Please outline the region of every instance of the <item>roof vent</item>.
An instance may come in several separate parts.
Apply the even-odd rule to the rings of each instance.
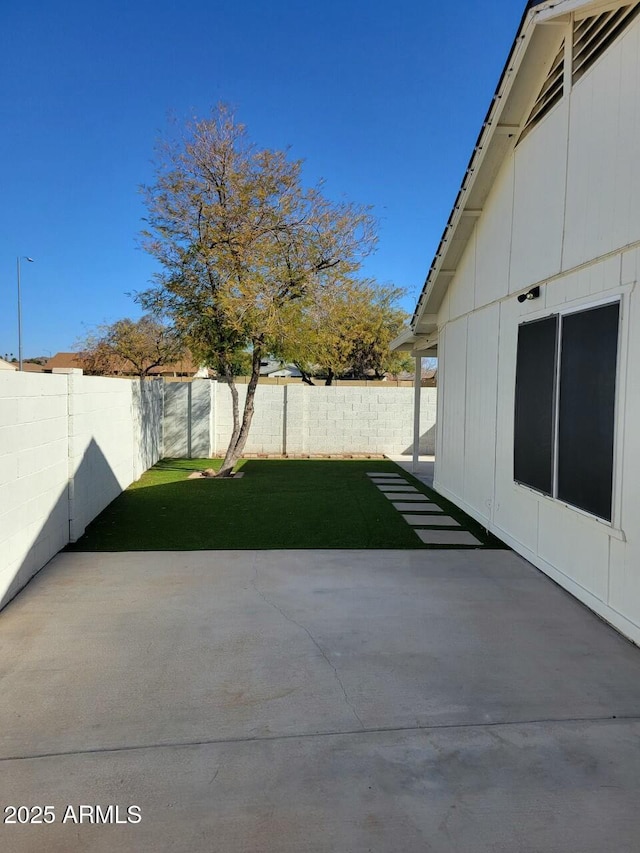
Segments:
[[[640,2],[628,4],[578,21],[574,24],[573,46],[573,82],[578,81],[640,12]]]
[[[534,126],[538,124],[563,97],[564,83],[564,67],[565,43],[563,38],[562,43],[539,95],[535,103],[521,135],[519,141],[523,139]]]

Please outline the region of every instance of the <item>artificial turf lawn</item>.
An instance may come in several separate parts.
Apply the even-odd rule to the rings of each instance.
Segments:
[[[205,459],[177,460],[166,459],[160,462],[110,504],[89,526],[83,537],[68,550],[95,551],[348,548],[359,549],[419,549],[431,547],[423,544],[392,504],[371,481],[366,472],[399,473],[425,494],[436,500],[445,511],[457,519],[487,547],[505,547],[463,513],[389,460],[246,460],[240,464],[245,477],[236,480],[186,479],[191,471],[220,466],[220,460]]]

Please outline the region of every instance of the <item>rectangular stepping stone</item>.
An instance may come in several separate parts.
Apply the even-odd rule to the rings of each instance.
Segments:
[[[427,515],[405,514],[402,516],[410,525],[424,527],[454,527],[462,529],[460,524],[451,517],[444,515]]]
[[[382,494],[390,500],[407,501],[424,501],[424,495],[416,490],[412,492],[404,490],[399,492],[395,491],[383,491]]]
[[[402,502],[393,503],[394,508],[401,512],[432,512],[430,513],[441,512],[440,506],[425,499],[406,503]],[[428,519],[434,516],[426,516]],[[398,496],[393,495],[394,498]]]
[[[468,531],[421,529],[417,529],[414,531],[424,544],[441,545],[481,545],[482,543]]]
[[[372,472],[367,472],[367,476],[371,478],[402,478],[402,476],[398,473],[373,472]]]
[[[414,487],[406,483],[402,484],[384,485],[378,485],[378,487],[381,491],[386,493],[396,491],[413,492],[418,493],[418,490]]]

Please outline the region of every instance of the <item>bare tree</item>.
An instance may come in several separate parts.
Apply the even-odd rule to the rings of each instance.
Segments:
[[[136,321],[126,318],[109,325],[102,326],[85,340],[80,355],[80,359],[86,372],[91,374],[102,375],[113,373],[133,373],[142,378],[147,377],[154,368],[174,362],[184,354],[185,347],[176,329],[165,325],[148,314]]]

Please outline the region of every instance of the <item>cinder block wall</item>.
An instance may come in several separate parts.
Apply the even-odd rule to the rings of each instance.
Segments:
[[[163,440],[164,384],[161,380],[152,382],[133,382],[131,387],[132,391],[133,449],[133,481],[139,479],[141,475],[163,456]]]
[[[82,534],[87,524],[126,487],[162,455],[162,383],[89,377],[78,374],[56,375],[0,371],[0,607],[4,606],[57,551]]]
[[[216,387],[208,380],[196,380],[192,382],[164,384],[164,457],[188,458],[209,457],[212,452],[212,396]]]
[[[4,370],[0,374],[0,607],[5,603],[59,550],[69,541],[68,467],[68,381],[66,376],[30,374]]]
[[[317,454],[368,453],[397,455],[413,453],[413,416],[414,392],[412,388],[332,387],[288,384],[281,386],[257,386],[255,413],[246,449],[246,453],[287,454]],[[211,392],[212,454],[221,454],[227,446],[232,430],[231,394],[226,384],[213,382]],[[435,449],[436,389],[428,388],[421,392],[421,432],[420,453],[433,454]],[[244,405],[247,387],[239,386],[240,406]]]
[[[248,441],[246,452],[253,453],[282,454],[284,445],[284,410],[286,395],[289,386],[259,386],[256,390],[255,410]],[[231,437],[233,425],[232,402],[231,392],[227,384],[222,382],[213,382],[213,402],[214,454],[223,454]],[[238,386],[240,413],[241,418],[246,398],[246,386]]]
[[[69,375],[69,417],[70,537],[73,542],[82,535],[88,523],[100,513],[134,478],[134,467],[132,401],[132,382],[127,379],[118,379]]]
[[[306,427],[308,447],[312,453],[385,453],[394,455],[411,452],[413,431],[413,391],[408,388],[345,388],[321,387],[311,388],[304,396],[307,409]]]

